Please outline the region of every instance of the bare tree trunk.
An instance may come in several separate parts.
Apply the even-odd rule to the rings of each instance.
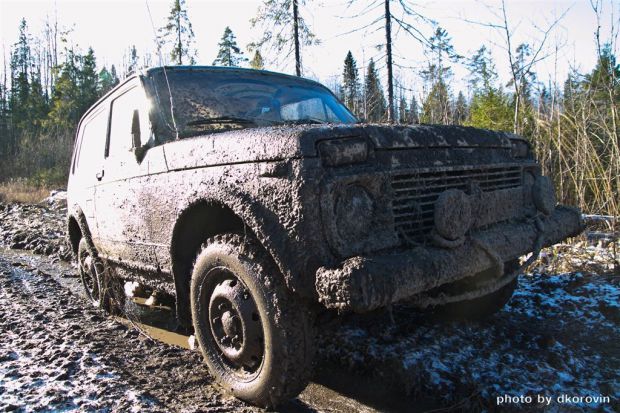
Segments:
[[[299,32],[299,28],[298,5],[298,0],[293,0],[292,4],[293,8],[293,17],[294,39],[295,54],[296,74],[297,76],[301,76],[301,64],[300,51]]]
[[[387,63],[388,101],[388,122],[391,123],[394,121],[394,97],[393,88],[392,55],[391,23],[391,16],[389,4],[390,0],[385,0],[385,20],[386,42]]]
[[[177,15],[177,34],[178,46],[177,44],[178,50],[178,65],[182,65],[182,51],[181,30],[181,17],[180,10]]]

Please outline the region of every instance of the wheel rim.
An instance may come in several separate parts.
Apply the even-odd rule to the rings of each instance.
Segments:
[[[94,302],[98,302],[99,296],[99,285],[96,273],[95,265],[92,255],[87,251],[83,251],[80,255],[79,265],[80,267],[80,273],[81,279],[89,299]]]
[[[219,354],[223,365],[231,372],[237,376],[246,378],[255,375],[259,371],[264,356],[263,333],[259,311],[253,298],[249,291],[236,275],[226,269],[214,269],[211,275],[215,279],[209,294],[208,314],[211,338],[219,350]]]

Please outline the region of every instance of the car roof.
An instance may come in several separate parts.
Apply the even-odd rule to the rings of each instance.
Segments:
[[[143,70],[143,74],[148,76],[165,70],[167,72],[177,72],[181,71],[192,72],[218,72],[223,73],[227,72],[231,73],[248,74],[259,74],[289,79],[290,80],[300,81],[306,83],[310,83],[324,88],[329,90],[327,87],[316,81],[298,76],[277,72],[247,68],[220,66],[199,66],[181,65],[179,66],[164,66],[154,67]]]
[[[82,116],[78,125],[78,132],[82,122],[96,107],[110,95],[115,92],[124,85],[139,77],[144,76],[148,77],[161,71],[170,72],[186,71],[214,72],[236,72],[240,74],[254,74],[258,73],[264,75],[283,78],[290,80],[300,81],[302,83],[308,83],[323,88],[331,94],[335,96],[333,92],[324,85],[314,80],[282,73],[270,71],[236,67],[214,66],[203,66],[180,65],[176,66],[160,66],[147,68],[131,74],[121,81],[113,88],[95,102],[91,106]]]

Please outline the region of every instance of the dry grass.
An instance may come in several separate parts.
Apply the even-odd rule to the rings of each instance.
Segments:
[[[0,202],[4,202],[9,203],[13,202],[26,203],[38,203],[50,195],[50,189],[45,187],[35,186],[23,180],[15,180],[12,181],[0,183]]]

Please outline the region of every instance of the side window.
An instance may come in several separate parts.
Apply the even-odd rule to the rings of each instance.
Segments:
[[[115,99],[112,103],[112,111],[109,142],[107,150],[107,156],[116,156],[128,152],[132,147],[132,137],[131,130],[134,110],[139,110],[140,116],[141,144],[144,145],[149,140],[150,132],[149,126],[146,120],[148,115],[145,103],[146,99],[142,89],[136,86]]]
[[[75,170],[79,175],[95,174],[98,168],[101,168],[102,161],[104,156],[104,152],[107,133],[108,117],[108,110],[107,105],[102,105],[102,108],[86,120],[82,128],[79,151],[76,159]]]
[[[327,113],[327,118],[328,122],[337,123],[341,122],[339,118],[328,105],[325,105],[325,106]]]
[[[326,120],[326,115],[323,103],[320,98],[313,98],[281,106],[281,116],[283,120],[313,119]]]

